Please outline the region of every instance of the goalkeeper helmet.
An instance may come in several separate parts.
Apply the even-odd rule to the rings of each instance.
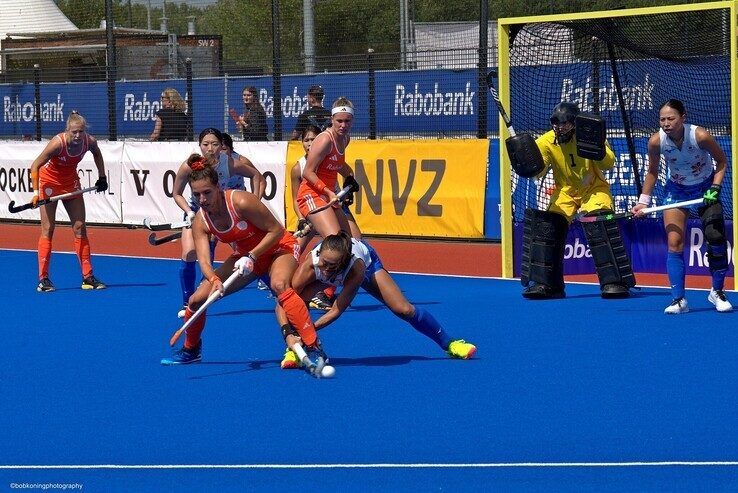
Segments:
[[[579,108],[576,104],[569,102],[561,102],[556,105],[551,115],[550,119],[551,125],[559,128],[554,128],[556,135],[557,141],[564,143],[570,141],[574,134],[574,124],[576,117],[580,112]],[[565,125],[569,122],[571,125]]]

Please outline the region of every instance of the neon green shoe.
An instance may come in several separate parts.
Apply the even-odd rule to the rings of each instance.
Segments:
[[[467,342],[463,340],[453,340],[449,345],[447,349],[447,353],[453,358],[466,359],[471,359],[475,354],[477,349],[474,345]]]
[[[287,348],[284,355],[283,359],[280,365],[282,369],[296,369],[301,366],[300,362],[295,352],[291,349]]]

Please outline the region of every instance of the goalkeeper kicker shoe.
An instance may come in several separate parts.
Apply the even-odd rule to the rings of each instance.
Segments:
[[[678,298],[673,300],[670,305],[665,308],[664,312],[666,314],[680,314],[689,312],[688,304],[686,299],[682,297],[683,298]]]
[[[711,290],[708,296],[708,301],[712,303],[716,308],[717,312],[730,312],[733,308],[731,304],[728,300],[723,290],[719,290],[711,289]]]
[[[168,358],[164,358],[160,361],[162,365],[182,365],[200,362],[202,358],[202,345],[200,342],[195,348],[187,348],[183,346],[181,349],[174,351],[172,357]]]
[[[39,282],[36,289],[39,292],[51,292],[55,291],[55,288],[48,277],[43,277]]]
[[[282,369],[296,369],[300,367],[301,363],[298,358],[295,352],[291,349],[287,348],[284,355],[283,359],[280,365]]]
[[[82,283],[81,288],[85,290],[94,290],[105,289],[106,285],[100,281],[91,274],[85,278],[84,278]]]
[[[472,344],[468,343],[464,340],[454,340],[448,345],[447,352],[451,357],[461,359],[471,359],[476,352],[477,348]]]

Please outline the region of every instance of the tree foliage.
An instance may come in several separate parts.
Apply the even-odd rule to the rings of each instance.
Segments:
[[[128,0],[112,0],[115,26],[146,29],[148,15],[153,29],[158,30],[163,16],[167,16],[169,33],[187,34],[188,17],[194,16],[197,34],[217,34],[222,35],[224,66],[246,70],[270,71],[272,64],[272,0],[191,0],[178,3],[162,2],[148,10],[148,5]],[[400,17],[399,3],[395,0],[314,0],[315,44],[317,58],[332,56],[364,56],[368,48],[372,48],[378,53],[399,53]],[[608,0],[571,0],[564,2],[549,0],[489,0],[489,18],[528,16],[678,4],[686,2],[678,0],[623,0],[615,4]],[[301,71],[303,51],[303,0],[274,0],[278,2],[280,20],[280,47],[283,72]],[[451,3],[434,0],[408,0],[411,20],[419,22],[479,21],[480,0],[457,0]],[[86,0],[82,9],[78,0],[57,0],[57,5],[79,29],[98,28],[105,17],[105,0]]]

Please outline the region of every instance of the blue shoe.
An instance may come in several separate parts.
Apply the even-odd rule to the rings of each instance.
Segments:
[[[189,348],[182,347],[181,349],[174,351],[172,356],[169,358],[164,358],[160,361],[162,365],[182,365],[200,362],[202,358],[202,345],[201,343],[194,348]]]

